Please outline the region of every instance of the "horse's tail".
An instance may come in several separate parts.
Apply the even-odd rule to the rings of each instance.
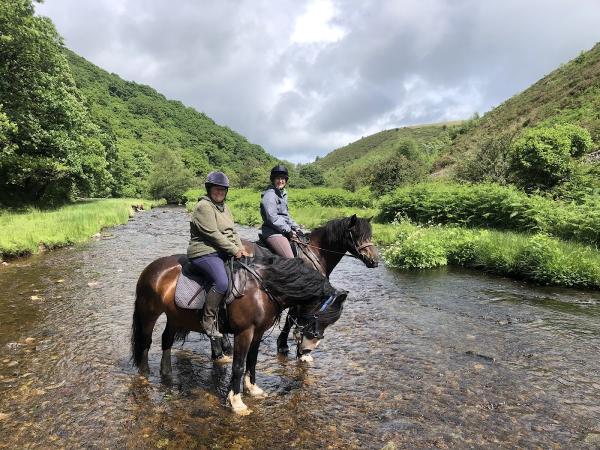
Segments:
[[[144,352],[146,348],[146,340],[143,332],[144,326],[143,328],[142,316],[140,310],[139,298],[136,293],[132,324],[131,345],[131,358],[135,366],[139,368],[143,360]]]

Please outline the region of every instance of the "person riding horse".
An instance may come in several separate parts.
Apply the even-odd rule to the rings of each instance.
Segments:
[[[296,238],[298,234],[302,233],[300,227],[291,217],[289,213],[286,186],[289,178],[288,171],[284,165],[276,165],[271,171],[270,178],[271,184],[262,194],[261,199],[260,210],[263,221],[261,229],[262,237],[273,252],[280,256],[288,258],[293,258],[294,256],[289,239]]]
[[[224,264],[227,259],[231,257],[238,259],[247,255],[237,232],[232,214],[225,202],[229,187],[228,177],[224,173],[215,171],[208,174],[205,184],[207,195],[200,198],[192,213],[190,224],[190,239],[187,251],[188,258],[197,270],[208,278],[213,284],[206,296],[202,321],[202,327],[210,338],[219,338],[223,336],[218,329],[218,312],[219,306],[228,289],[228,278]]]

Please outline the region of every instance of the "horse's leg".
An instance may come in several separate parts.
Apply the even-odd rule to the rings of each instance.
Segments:
[[[152,333],[157,319],[160,314],[150,310],[147,303],[142,297],[138,296],[135,303],[132,327],[131,345],[132,349],[132,358],[135,364],[139,369],[141,373],[149,373],[148,354],[152,341]]]
[[[214,362],[220,364],[227,364],[232,362],[231,351],[231,345],[229,341],[225,335],[221,338],[210,339],[211,347],[211,356]],[[229,350],[229,355],[225,351],[226,346]]]
[[[268,397],[267,393],[256,384],[256,366],[259,347],[261,342],[258,338],[250,347],[246,362],[246,372],[244,376],[244,391],[249,393],[252,397],[263,398]]]
[[[293,315],[291,309],[287,314],[284,326],[280,334],[277,339],[277,352],[285,355],[289,352],[289,348],[287,342],[290,330],[291,330],[292,324],[291,316]]]
[[[227,356],[231,356],[233,353],[233,348],[229,339],[227,335],[225,333],[222,339],[221,337],[221,345],[223,352],[223,354]]]
[[[251,410],[245,405],[241,398],[242,378],[244,371],[245,362],[253,339],[253,330],[249,328],[234,336],[234,352],[233,359],[232,376],[230,388],[227,399],[232,409],[235,413],[243,415],[250,414]]]
[[[162,335],[162,355],[160,369],[160,374],[163,376],[169,376],[172,374],[171,357],[171,349],[174,341],[175,335],[175,330],[167,319],[166,325]]]

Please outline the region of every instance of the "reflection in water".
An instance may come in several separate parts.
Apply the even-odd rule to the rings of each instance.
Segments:
[[[340,321],[330,328],[310,367],[276,355],[275,334],[262,345],[258,365],[258,382],[271,395],[265,400],[244,399],[255,413],[243,419],[230,414],[224,407],[231,369],[212,364],[208,342],[192,332],[185,344],[173,347],[173,378],[160,379],[160,340],[165,318],[157,324],[150,356],[151,376],[141,377],[129,365],[129,338],[135,281],[144,266],[157,257],[185,250],[188,230],[186,213],[180,208],[163,208],[137,215],[129,224],[106,232],[103,238],[74,249],[65,249],[11,264],[0,271],[0,448],[31,447],[126,447],[192,448],[218,445],[225,448],[350,447],[380,448],[391,441],[400,447],[550,447],[555,444],[567,447],[600,447],[600,360],[600,294],[526,286],[519,282],[454,269],[402,274],[382,268],[367,269],[359,262],[348,258],[333,272],[332,283],[352,292]],[[257,231],[242,227],[242,234],[254,238]]]

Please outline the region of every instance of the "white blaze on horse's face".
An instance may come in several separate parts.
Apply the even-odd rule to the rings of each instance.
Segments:
[[[314,338],[310,339],[305,336],[302,336],[302,340],[300,344],[300,353],[303,353],[308,351],[312,351],[317,348],[320,342],[320,339]]]

